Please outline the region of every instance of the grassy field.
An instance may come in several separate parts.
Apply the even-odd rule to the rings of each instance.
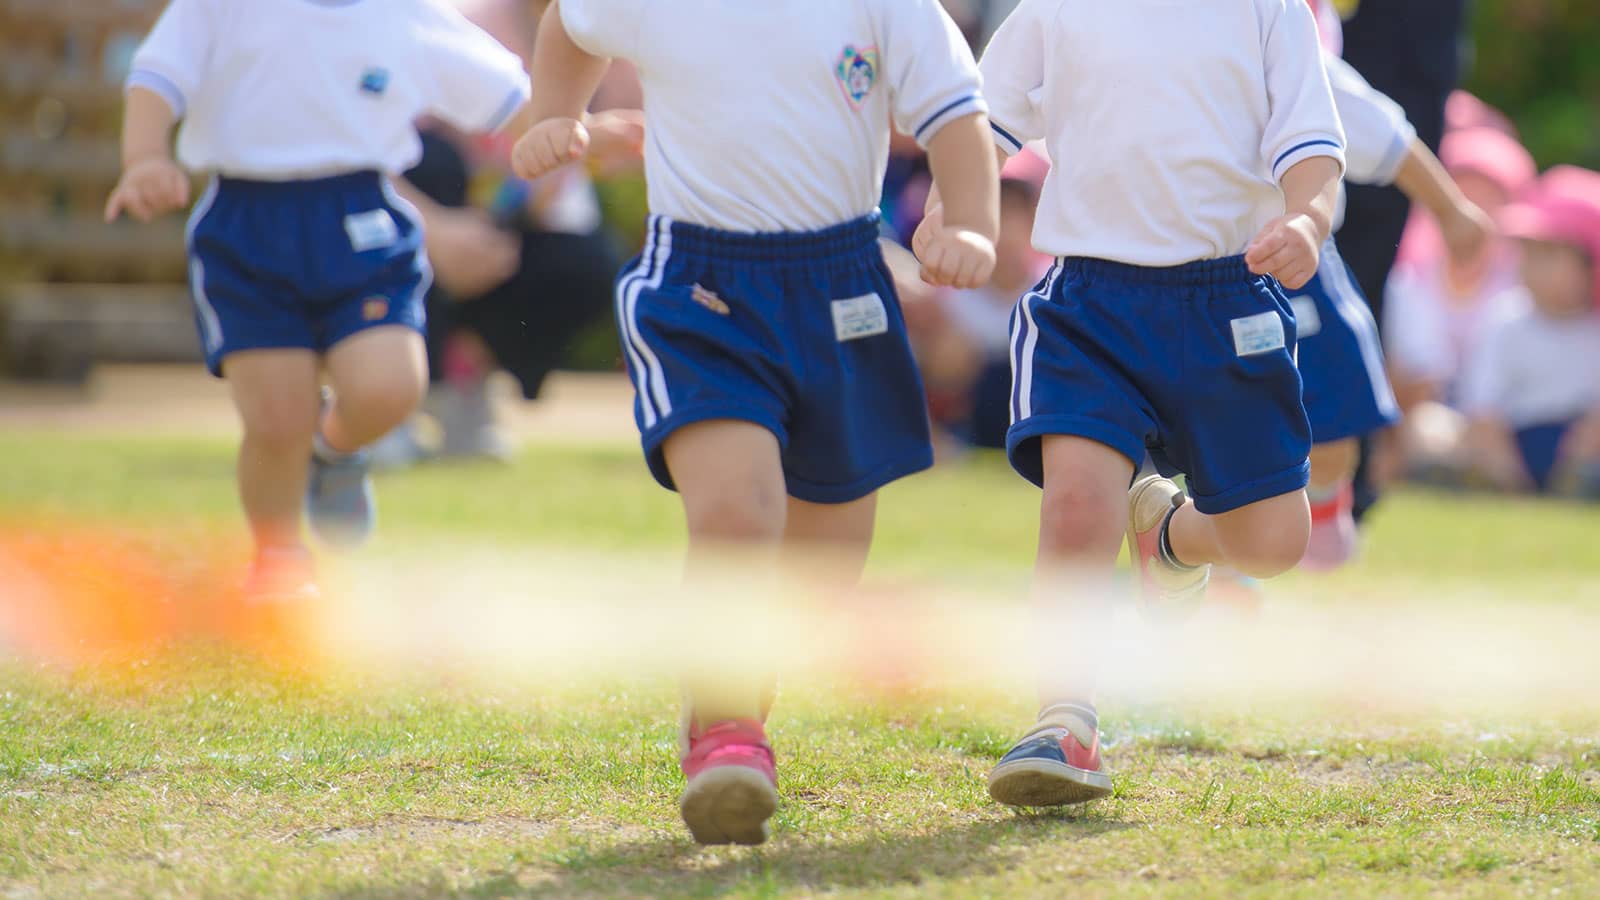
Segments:
[[[460,656],[343,666],[310,678],[264,669],[224,643],[195,637],[109,656],[58,640],[49,659],[20,637],[0,655],[0,896],[337,896],[806,895],[1091,896],[1600,895],[1600,683],[1589,657],[1600,600],[1600,548],[1593,509],[1405,493],[1386,503],[1360,566],[1330,578],[1275,582],[1264,619],[1210,649],[1207,681],[1106,694],[1102,722],[1118,791],[1108,801],[1067,813],[1019,814],[989,802],[982,779],[1032,713],[1027,681],[1018,667],[950,664],[889,685],[842,670],[789,679],[772,722],[783,797],[774,842],[757,849],[696,849],[677,822],[673,684],[659,672],[472,665]],[[84,605],[86,596],[161,594],[144,607],[201,626],[214,584],[240,562],[228,446],[214,442],[3,434],[0,453],[0,628],[13,590],[5,560],[52,561],[63,614],[89,629],[120,613]],[[510,593],[542,611],[583,597],[547,597],[593,561],[671,554],[683,542],[674,498],[651,485],[632,447],[531,448],[512,467],[428,467],[381,480],[385,534],[362,559],[334,566],[339,580],[409,582],[387,615],[442,602],[514,647],[491,607],[418,580],[433,562],[463,557],[507,566]],[[914,613],[922,591],[955,585],[990,599],[994,621],[1018,627],[1038,498],[996,459],[981,456],[898,485],[885,495],[870,580]],[[1018,656],[1004,632],[968,634],[996,660]],[[536,644],[538,617],[516,623]],[[362,611],[386,600],[368,591]]]

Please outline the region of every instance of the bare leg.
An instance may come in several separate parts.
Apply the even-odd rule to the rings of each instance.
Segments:
[[[311,449],[318,415],[318,360],[313,352],[300,349],[261,349],[229,354],[223,365],[244,430],[238,459],[237,474],[241,501],[258,549],[295,549],[302,546],[301,521]]]

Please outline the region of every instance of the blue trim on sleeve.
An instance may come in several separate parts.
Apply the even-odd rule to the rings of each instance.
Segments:
[[[486,133],[495,133],[505,126],[522,105],[529,101],[529,94],[522,85],[517,85],[506,98],[485,127]]]
[[[974,94],[965,96],[946,105],[930,116],[914,131],[913,137],[920,142],[925,132],[943,117],[952,111],[966,104],[980,102],[979,96]]]
[[[182,118],[187,108],[186,100],[182,91],[172,80],[151,69],[136,69],[129,74],[126,80],[124,90],[135,87],[140,87],[158,94],[171,107],[175,117]]]
[[[1299,144],[1287,150],[1278,157],[1273,164],[1273,170],[1275,174],[1280,165],[1288,158],[1302,150],[1315,146],[1329,146],[1341,151],[1344,149],[1335,141],[1327,139],[1313,139]]]
[[[1023,143],[1012,134],[990,119],[990,125],[993,132],[1004,139],[1013,146],[1015,152],[1020,152],[1023,148]]]

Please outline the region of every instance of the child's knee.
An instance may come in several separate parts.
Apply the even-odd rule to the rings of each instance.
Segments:
[[[1271,578],[1295,568],[1305,555],[1310,535],[1310,519],[1303,500],[1296,503],[1282,503],[1276,508],[1246,517],[1236,517],[1217,530],[1228,564],[1249,577]]]
[[[309,453],[317,425],[317,407],[313,401],[300,402],[287,396],[256,404],[242,412],[245,441],[254,447],[272,453],[295,454]]]
[[[348,421],[360,423],[373,430],[386,431],[404,421],[419,407],[426,389],[425,378],[415,378],[402,372],[390,377],[363,379],[338,385],[335,394],[339,417]]]
[[[1115,554],[1122,540],[1126,525],[1127,507],[1127,492],[1115,484],[1079,480],[1047,485],[1041,504],[1040,535],[1041,550],[1055,556],[1087,556]]]
[[[719,486],[713,491],[684,499],[688,528],[692,537],[739,542],[775,540],[781,538],[785,527],[786,499],[782,492],[755,480],[736,479]]]

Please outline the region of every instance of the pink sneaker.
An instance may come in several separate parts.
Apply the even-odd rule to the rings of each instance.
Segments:
[[[1327,572],[1343,566],[1355,556],[1358,544],[1357,526],[1353,514],[1353,486],[1347,483],[1331,499],[1311,506],[1312,524],[1308,546],[1301,563],[1302,569],[1315,572]]]
[[[1191,612],[1204,599],[1211,566],[1205,565],[1189,569],[1179,569],[1165,563],[1160,556],[1161,530],[1168,516],[1185,501],[1183,493],[1174,482],[1158,475],[1151,475],[1137,481],[1130,489],[1127,543],[1131,562],[1138,577],[1141,609],[1147,613],[1164,616]]]
[[[680,802],[681,814],[694,839],[701,844],[762,844],[769,836],[768,821],[777,808],[775,760],[761,722],[750,718],[721,721],[702,729],[691,721],[680,766],[688,781]]]

